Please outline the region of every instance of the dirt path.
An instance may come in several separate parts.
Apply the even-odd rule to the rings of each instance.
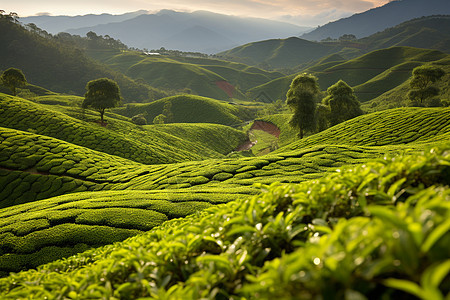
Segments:
[[[254,121],[249,131],[249,135],[253,130],[261,130],[270,134],[274,136],[278,139],[280,135],[281,131],[280,130],[275,124],[268,122],[260,120],[255,120],[257,121]],[[239,152],[240,151],[244,151],[249,150],[255,145],[256,145],[257,141],[252,141],[248,138],[249,139],[237,147],[235,151]]]

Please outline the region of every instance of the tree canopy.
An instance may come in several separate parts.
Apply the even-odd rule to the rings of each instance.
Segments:
[[[339,80],[337,83],[331,86],[327,90],[328,96],[323,99],[323,104],[329,106],[330,112],[329,119],[331,127],[349,119],[353,118],[362,114],[362,111],[360,107],[360,103],[357,98],[352,88],[343,80]]]
[[[4,71],[0,77],[0,81],[6,86],[10,89],[13,95],[16,96],[16,88],[26,85],[27,83],[25,76],[21,70],[16,68],[10,68],[5,71]]]
[[[445,71],[439,67],[427,66],[420,66],[413,69],[412,76],[410,83],[410,87],[411,89],[408,94],[408,97],[413,104],[423,105],[425,100],[432,98],[440,94],[440,89],[432,85],[441,79],[445,75]]]
[[[85,94],[85,98],[82,105],[84,109],[85,108],[90,107],[99,111],[101,116],[101,121],[103,125],[104,121],[104,115],[105,109],[119,106],[121,102],[120,89],[116,82],[107,78],[101,78],[95,80],[89,81],[86,87],[87,92]]]
[[[313,130],[315,127],[315,117],[316,99],[320,92],[318,82],[316,77],[312,75],[304,73],[299,75],[294,78],[287,93],[286,104],[292,109],[294,113],[289,123],[294,128],[299,130],[299,137],[303,139],[304,132],[308,130]]]

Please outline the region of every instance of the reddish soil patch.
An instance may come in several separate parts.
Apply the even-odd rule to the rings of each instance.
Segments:
[[[257,142],[253,142],[249,140],[248,140],[242,144],[241,145],[237,147],[235,151],[237,151],[237,152],[250,150],[256,143]]]
[[[250,130],[261,130],[273,135],[278,138],[281,132],[279,128],[275,125],[272,123],[271,123],[264,121],[256,120],[251,127]]]
[[[235,90],[235,87],[226,81],[216,81],[215,84],[221,89],[231,98],[232,98]]]

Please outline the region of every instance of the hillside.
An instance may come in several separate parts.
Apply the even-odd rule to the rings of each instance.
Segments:
[[[167,102],[171,102],[171,111],[173,115],[172,123],[208,123],[228,125],[239,125],[252,118],[254,112],[240,105],[231,103],[226,103],[222,101],[204,97],[189,95],[179,95],[162,99],[146,104],[129,104],[124,107],[113,109],[115,113],[129,117],[140,114],[144,114],[148,124],[152,124],[153,119],[160,114],[162,114],[164,106]]]
[[[265,68],[290,68],[316,60],[339,51],[341,49],[340,45],[327,45],[293,37],[285,39],[274,39],[246,44],[217,54],[220,57],[228,60],[235,61],[251,65],[263,66]]]
[[[312,31],[304,34],[300,37],[305,39],[319,41],[328,37],[336,39],[345,34],[352,34],[359,38],[365,37],[394,26],[406,21],[424,16],[439,15],[450,15],[450,7],[446,0],[394,0],[384,5],[364,12],[323,25]]]
[[[369,101],[393,89],[408,80],[411,76],[413,68],[428,63],[444,64],[449,55],[436,50],[423,49],[408,47],[392,47],[390,48],[377,50],[348,61],[342,61],[338,60],[310,67],[303,71],[318,76],[320,88],[324,90],[341,79],[354,88],[356,95],[361,102]],[[258,87],[249,90],[249,94],[253,97],[258,97],[258,95],[265,95],[273,101],[280,99],[284,100],[290,84],[295,75],[288,76],[276,79]]]
[[[115,117],[107,114],[108,127],[101,126],[97,123],[99,117],[97,112],[85,111],[79,108],[38,104],[21,98],[0,94],[0,126],[52,137],[56,139],[80,146],[118,156],[145,164],[169,163],[192,160],[199,160],[207,158],[220,158],[235,149],[246,138],[243,133],[228,127],[202,125],[197,127],[197,134],[210,130],[219,132],[209,135],[210,140],[205,142],[193,141],[158,130],[153,127],[149,127],[144,130],[140,127],[119,116]],[[208,148],[206,145],[210,145],[219,152]],[[228,138],[224,139],[220,134]]]
[[[359,42],[366,44],[368,48],[372,50],[386,48],[394,46],[405,46],[439,50],[450,54],[450,34],[448,30],[450,27],[450,16],[440,15],[415,19],[402,23],[396,26],[374,34],[368,37],[360,39]]]
[[[89,30],[101,35],[108,35],[123,42],[132,47],[152,49],[159,49],[163,47],[167,49],[174,49],[184,51],[191,51],[212,54],[243,44],[253,41],[274,38],[296,36],[309,29],[292,24],[269,20],[245,17],[239,17],[214,13],[205,11],[196,11],[191,13],[168,10],[162,10],[153,14],[144,14],[125,21],[67,30],[69,33],[84,36]]]
[[[0,43],[0,71],[12,67],[18,68],[23,71],[29,83],[43,87],[54,92],[70,93],[84,96],[86,83],[91,80],[103,77],[108,77],[118,82],[125,101],[139,101],[148,100],[150,94],[156,99],[164,97],[166,93],[153,88],[146,84],[138,83],[126,76],[94,61],[83,54],[81,50],[69,45],[62,44],[51,38],[42,37],[35,33],[31,33],[19,25],[0,18],[0,32],[2,32],[2,43]]]
[[[171,55],[149,56],[136,52],[108,52],[91,50],[87,52],[93,57],[100,60],[112,68],[125,74],[130,77],[147,83],[155,87],[168,90],[185,91],[201,96],[224,100],[232,98],[246,99],[244,93],[249,89],[276,78],[283,76],[280,72],[270,72],[243,64],[229,62],[217,59],[188,57]]]

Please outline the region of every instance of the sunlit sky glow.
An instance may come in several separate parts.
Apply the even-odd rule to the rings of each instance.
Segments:
[[[22,17],[41,14],[60,15],[77,15],[106,13],[119,14],[143,9],[154,12],[164,9],[170,9],[189,12],[199,10],[203,10],[232,15],[282,20],[300,25],[311,26],[321,25],[331,21],[386,4],[390,0],[230,0],[226,1],[210,0],[135,0],[82,0],[72,1],[50,0],[16,0],[1,4],[0,9],[10,12],[16,12]]]

